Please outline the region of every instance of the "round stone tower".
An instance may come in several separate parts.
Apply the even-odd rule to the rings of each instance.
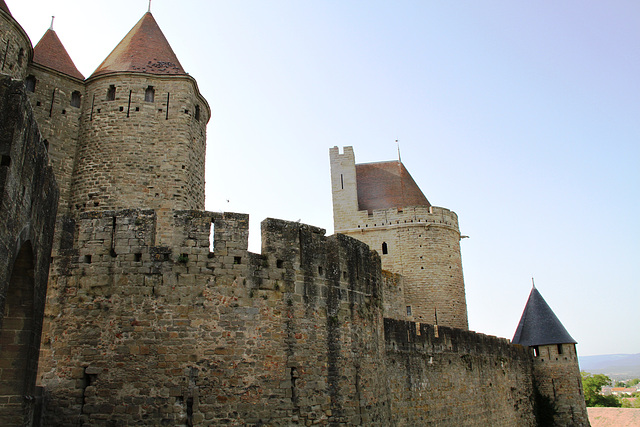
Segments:
[[[535,287],[533,287],[513,339],[511,343],[529,347],[533,360],[533,370],[536,417],[539,425],[572,426],[590,426],[582,386],[575,341],[569,334]]]
[[[33,50],[31,42],[26,33],[13,17],[4,0],[0,0],[0,74],[5,74],[17,79],[23,79],[26,77],[27,67],[33,56]]]
[[[352,147],[345,147],[342,155],[335,146],[330,152],[335,232],[348,235],[366,243],[381,255],[382,269],[405,276],[404,293],[405,306],[401,308],[407,319],[468,330],[465,292],[460,247],[460,234],[457,215],[448,209],[432,206],[417,185],[401,161],[356,164]]]
[[[146,13],[86,82],[86,95],[83,103],[77,159],[72,182],[72,210],[81,211],[109,210],[127,208],[156,209],[160,218],[175,210],[204,209],[204,171],[206,128],[210,115],[210,107],[200,93],[196,81],[185,72],[151,13]]]

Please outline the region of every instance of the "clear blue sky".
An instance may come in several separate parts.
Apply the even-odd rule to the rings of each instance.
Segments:
[[[259,223],[267,216],[309,223],[332,230],[328,148],[353,145],[358,163],[396,158],[395,138],[400,140],[403,161],[432,204],[457,211],[462,233],[471,236],[461,242],[471,329],[511,339],[530,290],[532,274],[539,290],[578,343],[580,355],[640,352],[639,320],[640,194],[640,4],[636,1],[455,1],[237,1],[153,0],[152,11],[185,69],[196,78],[214,113],[208,127],[206,209],[243,212],[251,214],[251,249],[259,252]],[[35,44],[49,26],[51,14],[56,16],[54,28],[82,73],[88,77],[144,13],[148,1],[5,0]]]

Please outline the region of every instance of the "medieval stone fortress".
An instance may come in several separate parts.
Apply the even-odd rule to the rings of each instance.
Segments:
[[[459,242],[461,237],[455,212],[431,205],[400,160],[357,165],[352,147],[330,148],[335,235],[309,225],[272,219],[263,220],[261,254],[248,252],[248,215],[204,211],[204,159],[207,123],[212,112],[193,78],[185,72],[151,13],[146,13],[88,79],[79,72],[52,28],[34,46],[5,3],[0,0],[0,311],[0,422],[4,425],[276,425],[481,426],[588,425],[574,341],[534,287],[512,341],[469,331]]]

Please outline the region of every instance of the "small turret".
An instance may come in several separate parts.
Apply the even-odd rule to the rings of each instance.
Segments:
[[[537,417],[540,425],[570,426],[590,426],[583,393],[576,349],[576,341],[572,338],[536,288],[533,286],[513,339],[511,343],[530,347],[533,359],[533,374],[535,385],[537,389]]]

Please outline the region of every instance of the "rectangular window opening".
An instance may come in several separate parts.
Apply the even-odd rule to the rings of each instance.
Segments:
[[[533,347],[534,357],[539,357],[539,350],[538,346],[535,346]]]
[[[210,226],[209,243],[209,250],[210,252],[214,252],[215,246],[215,224],[213,220],[212,221]]]
[[[241,264],[241,257],[239,256],[235,256],[234,259],[234,264]]]
[[[84,263],[91,264],[92,260],[92,256],[90,255],[84,255]]]
[[[564,354],[563,353],[563,345],[561,344],[557,344],[557,353],[560,355]]]
[[[283,260],[279,260],[279,258],[276,262],[277,269],[278,268],[283,268]]]
[[[412,314],[412,307],[410,306],[406,306],[406,311],[408,316],[411,316]]]

